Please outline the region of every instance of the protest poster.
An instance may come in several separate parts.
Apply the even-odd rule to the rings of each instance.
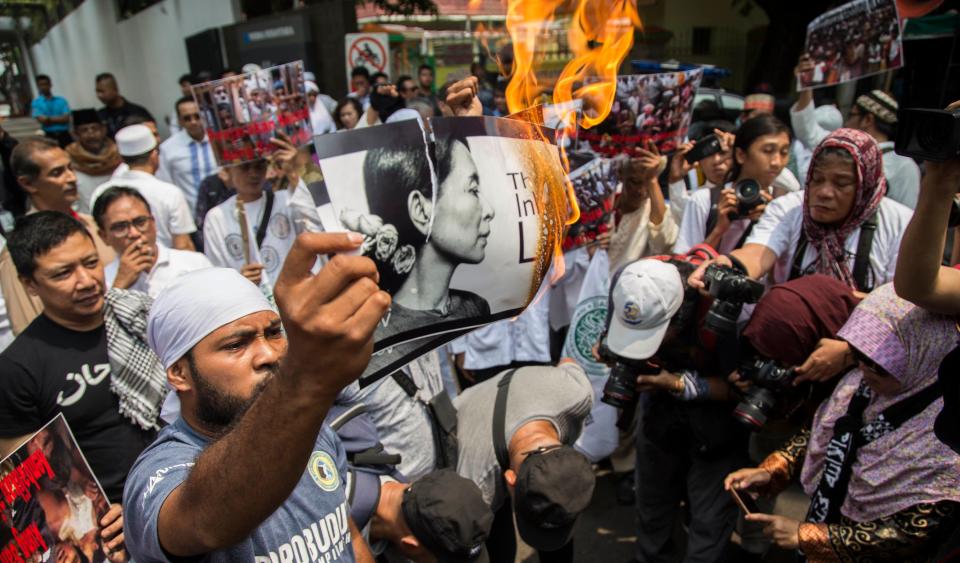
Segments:
[[[240,164],[269,156],[277,147],[269,141],[279,133],[285,133],[295,145],[302,146],[310,143],[312,136],[310,116],[306,98],[302,62],[298,61],[195,85],[191,88],[217,161],[222,166]]]
[[[598,236],[609,231],[612,227],[614,195],[618,181],[616,164],[612,159],[596,158],[570,172],[569,176],[580,211],[580,220],[569,228],[563,242],[563,251],[567,251],[593,244]]]
[[[798,89],[818,88],[856,80],[863,77],[899,68],[904,64],[900,23],[895,0],[855,0],[816,17],[807,27],[805,51],[813,61],[813,69],[800,75],[798,82]]]
[[[0,463],[0,561],[84,561],[98,563],[108,559],[100,535],[99,520],[110,509],[107,497],[81,452],[65,419],[61,413]]]
[[[600,155],[611,157],[621,154],[635,155],[636,151],[652,141],[662,154],[675,150],[685,137],[691,121],[693,101],[704,71],[700,68],[686,71],[654,74],[618,76],[615,99],[608,117],[596,127],[579,132],[578,139],[589,144],[589,148]]]
[[[557,147],[551,141],[554,132],[520,121],[488,117],[435,118],[430,122],[435,142],[429,143],[418,121],[412,120],[317,137],[315,145],[325,182],[309,187],[325,231],[353,230],[367,236],[361,252],[376,262],[380,276],[380,287],[392,295],[393,303],[375,332],[373,357],[360,383],[365,386],[472,328],[518,315],[533,299],[549,269],[571,206]]]

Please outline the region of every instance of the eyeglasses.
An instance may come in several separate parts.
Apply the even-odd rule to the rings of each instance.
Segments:
[[[563,444],[557,443],[559,444],[554,444],[545,446],[541,446],[533,450],[528,451],[520,453],[523,456],[528,456],[541,455],[557,449],[563,447]]]
[[[884,368],[857,349],[851,346],[851,350],[855,360],[859,364],[869,369],[876,374],[883,377],[893,377]]]
[[[131,224],[138,231],[143,233],[154,218],[151,216],[139,216],[130,221],[123,221],[114,223],[110,225],[109,229],[111,233],[117,236],[121,236],[129,232]]]

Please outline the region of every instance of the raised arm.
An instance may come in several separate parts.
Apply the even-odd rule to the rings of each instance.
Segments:
[[[316,276],[309,273],[317,255],[351,251],[360,245],[363,239],[351,234],[306,233],[298,237],[275,284],[275,295],[289,343],[288,352],[280,366],[280,370],[232,430],[205,450],[197,459],[187,479],[167,497],[159,513],[158,534],[161,546],[174,556],[199,555],[230,546],[247,537],[288,498],[303,473],[320,427],[338,391],[361,375],[372,353],[372,337],[376,326],[389,305],[389,296],[377,288],[377,273],[373,262],[363,257],[335,256]],[[256,483],[255,494],[236,494],[249,489]]]
[[[941,266],[948,221],[953,198],[960,187],[960,159],[948,162],[927,162],[927,173],[922,182],[918,203],[911,220],[903,235],[894,280],[897,294],[923,308],[947,314],[960,314],[960,270]],[[954,103],[951,108],[960,107],[960,103]]]

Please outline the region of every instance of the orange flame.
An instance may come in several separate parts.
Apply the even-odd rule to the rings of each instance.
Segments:
[[[468,0],[468,13],[472,14],[477,12],[481,8],[483,4],[483,0]]]
[[[552,103],[559,105],[581,100],[584,105],[578,124],[588,129],[600,123],[609,115],[615,98],[617,71],[632,47],[634,29],[642,27],[634,0],[574,0],[576,4],[567,31],[567,43],[574,56],[565,66],[553,85]],[[511,79],[506,90],[507,103],[511,113],[523,112],[541,104],[548,85],[541,79],[545,45],[558,28],[557,11],[569,4],[569,0],[509,0],[506,26],[513,43],[513,63]],[[563,275],[564,268],[562,248],[564,227],[579,221],[579,210],[572,185],[566,177],[559,179],[545,171],[551,167],[545,155],[531,153],[529,160],[536,170],[542,173],[543,191],[537,196],[543,212],[543,234],[539,250],[548,257],[552,248],[554,267],[554,281]],[[575,133],[578,125],[577,113],[571,108],[562,116],[558,142],[563,169],[569,172],[569,162],[564,150],[565,138]],[[545,272],[541,271],[533,290],[538,287]],[[555,202],[567,201],[566,207]]]

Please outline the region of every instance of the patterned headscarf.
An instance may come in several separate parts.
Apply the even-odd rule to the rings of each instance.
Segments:
[[[937,439],[933,429],[934,421],[942,406],[942,399],[937,399],[921,413],[908,420],[895,430],[863,446],[858,450],[842,513],[855,521],[864,522],[891,515],[914,505],[948,500],[960,503],[960,456]],[[838,335],[876,363],[900,382],[902,389],[896,396],[884,396],[874,393],[864,413],[865,422],[873,421],[886,408],[922,390],[936,381],[938,367],[945,356],[957,346],[958,334],[955,321],[949,317],[928,312],[898,297],[891,283],[873,291],[855,310]],[[827,446],[833,434],[835,422],[846,413],[850,402],[862,379],[861,370],[854,369],[841,379],[831,397],[822,404],[816,415],[801,476],[805,491],[812,495],[818,484],[825,463]]]
[[[807,177],[807,189],[804,196],[803,215],[804,234],[818,252],[817,272],[832,276],[856,289],[852,273],[847,265],[845,243],[848,236],[875,213],[887,191],[882,162],[882,154],[875,140],[867,134],[857,130],[841,128],[828,135],[816,148],[813,154]],[[825,225],[815,222],[809,212],[810,184],[817,159],[823,151],[831,148],[838,148],[848,152],[853,157],[857,178],[856,193],[852,209],[844,221],[838,226]]]

